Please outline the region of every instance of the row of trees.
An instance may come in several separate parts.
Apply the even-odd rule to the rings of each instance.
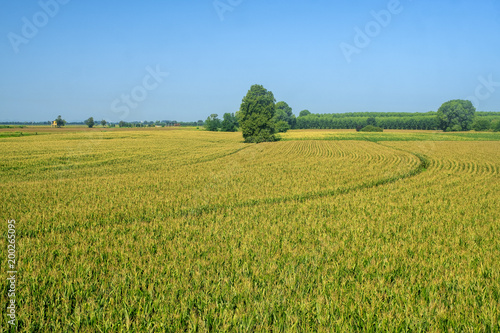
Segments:
[[[204,122],[200,120],[196,122],[187,122],[167,121],[158,121],[130,122],[120,121],[118,124],[119,127],[148,127],[163,126],[161,127],[170,126],[198,126]],[[96,123],[92,116],[84,122],[89,128],[95,127]],[[105,120],[101,120],[100,125],[105,126],[109,123]]]
[[[212,114],[206,121],[206,127],[210,130],[215,130],[229,128],[232,132],[239,123],[245,142],[253,142],[276,141],[276,132],[286,132],[289,128],[308,129],[339,129],[374,130],[381,131],[385,129],[412,129],[429,130],[440,129],[444,131],[452,131],[485,130],[489,129],[500,130],[500,119],[493,122],[483,117],[491,114],[485,113],[476,115],[476,110],[470,101],[462,100],[453,100],[443,103],[437,112],[419,113],[373,113],[369,112],[361,113],[333,114],[313,114],[307,110],[302,110],[296,119],[287,103],[283,102],[275,103],[274,94],[260,85],[253,85],[243,99],[239,111],[235,114],[224,114],[224,121],[220,122],[216,114]],[[231,124],[231,126],[223,126],[223,124]]]
[[[468,131],[472,129],[479,131],[492,129],[495,130],[500,130],[500,112],[476,112],[474,107],[470,101],[462,100],[453,100],[445,103],[441,106],[437,112],[417,113],[380,113],[368,112],[333,114],[312,114],[307,110],[301,111],[294,128],[303,129],[358,129],[368,125],[372,125],[385,129],[439,130],[448,131]]]
[[[180,122],[167,120],[159,121],[143,121],[141,122],[137,121],[129,122],[121,121],[117,124],[108,122],[104,119],[99,122],[95,121],[93,117],[89,117],[88,119],[83,122],[73,122],[69,124],[81,125],[84,124],[91,128],[100,124],[102,126],[109,126],[113,127],[117,125],[120,127],[148,127],[163,126],[161,127],[170,126],[203,126],[204,122],[201,120],[190,122]],[[62,119],[61,114],[54,120],[58,128],[67,125],[66,120]],[[42,123],[25,123],[29,125],[38,124],[47,124],[47,121]],[[52,121],[48,121],[49,125],[53,123]]]
[[[437,121],[435,116],[431,117],[427,116],[413,117],[383,117],[379,118],[371,117],[336,117],[329,114],[308,114],[308,115],[297,118],[295,128],[300,129],[353,129],[366,126],[371,124],[385,129],[410,129],[429,130],[436,129],[437,125]],[[369,119],[375,119],[375,123],[369,123]]]
[[[61,115],[60,115],[53,121],[55,122],[57,127],[59,128],[66,125],[67,123],[67,121],[63,119]],[[94,121],[93,117],[91,117],[84,121],[84,124],[88,126],[90,128],[94,127],[97,123]],[[100,123],[101,123],[102,126],[106,126],[107,122],[107,121],[103,119]],[[53,122],[49,121],[50,124],[53,124],[51,123]]]
[[[403,129],[457,131],[467,131],[472,129],[478,131],[491,130],[500,131],[500,112],[477,112],[470,101],[460,100],[454,100],[444,103],[437,112],[417,113],[395,113],[367,112],[328,114],[313,114],[308,110],[301,110],[297,119],[288,104],[283,101],[277,103],[272,92],[267,90],[261,85],[253,85],[243,99],[239,111],[235,113],[225,113],[222,120],[218,119],[218,114],[211,114],[204,123],[201,119],[196,122],[179,123],[175,121],[135,122],[130,123],[122,121],[117,125],[121,127],[167,126],[199,126],[204,125],[207,130],[233,132],[240,128],[242,132],[246,142],[252,142],[273,141],[277,140],[276,133],[285,132],[290,128],[303,129],[355,129],[359,130],[369,125],[386,129]],[[59,115],[55,121],[58,127],[64,126],[67,122]],[[92,116],[84,122],[90,128],[94,127],[96,123]],[[103,119],[100,124],[104,126],[108,123]]]
[[[218,117],[218,114],[211,114],[204,123],[204,127],[209,131],[218,131],[220,130],[226,132],[235,132],[239,126],[238,121],[234,113],[224,113],[222,122]]]
[[[119,127],[130,127],[128,128],[135,127],[158,127],[156,126],[162,127],[183,126],[198,126],[199,122],[178,122],[174,121],[158,122],[149,121],[139,122],[138,121],[130,122],[120,121],[118,124]]]
[[[386,117],[411,117],[432,116],[436,116],[437,112],[433,111],[423,113],[419,112],[412,113],[406,112],[354,112],[338,113],[328,114],[335,118],[346,118],[365,117],[363,118],[375,117],[379,118]],[[299,112],[299,117],[306,116],[312,113],[308,110],[303,110]],[[484,113],[483,111],[478,113]],[[486,114],[490,114],[489,112]],[[500,116],[500,111],[499,114]]]
[[[93,117],[91,117],[84,121],[84,122],[89,128],[93,128],[97,123],[98,122],[95,122]],[[108,124],[106,120],[105,121],[104,119],[100,121],[100,123],[103,127],[107,125]]]

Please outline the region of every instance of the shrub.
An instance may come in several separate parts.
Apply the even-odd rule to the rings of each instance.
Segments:
[[[497,120],[495,124],[492,124],[491,128],[492,128],[494,132],[500,132],[500,120]]]
[[[476,131],[485,131],[490,129],[491,124],[489,120],[487,119],[476,117],[472,125],[472,129]]]
[[[383,130],[382,128],[371,125],[368,125],[363,128],[359,130],[362,132],[383,132]]]

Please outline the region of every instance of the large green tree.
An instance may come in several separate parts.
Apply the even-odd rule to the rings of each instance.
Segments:
[[[444,131],[470,131],[475,115],[475,108],[470,101],[466,100],[452,100],[442,104],[437,113],[438,127]]]
[[[275,128],[273,118],[275,114],[275,99],[273,93],[267,90],[261,85],[253,85],[243,99],[240,107],[239,120],[245,142],[257,142],[276,141]]]

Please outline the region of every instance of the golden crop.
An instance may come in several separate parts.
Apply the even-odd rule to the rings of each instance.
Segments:
[[[287,132],[295,140],[300,135],[316,139],[259,144],[242,144],[241,134],[175,130],[80,132],[0,139],[3,218],[18,220],[19,292],[19,331],[167,331],[337,331],[342,330],[421,331],[495,331],[500,329],[500,254],[499,199],[500,141],[403,141],[385,141],[317,140],[313,131]],[[1,242],[0,267],[5,267],[6,237]],[[8,297],[1,293],[2,305]],[[436,135],[416,132],[410,135]],[[5,279],[0,286],[6,290]]]

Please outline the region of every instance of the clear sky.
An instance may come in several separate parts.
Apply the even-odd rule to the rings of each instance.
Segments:
[[[239,0],[153,0],[147,1],[7,0],[2,2],[0,13],[0,121],[51,121],[60,114],[68,121],[80,121],[91,117],[111,121],[162,120],[195,121],[214,113],[236,112],[251,84],[261,84],[273,93],[277,101],[286,101],[297,115],[304,108],[317,113],[370,111],[381,112],[425,112],[438,109],[443,102],[453,99],[472,99],[478,110],[500,111],[500,1],[496,0],[402,0],[342,1],[320,0],[299,1]]]

